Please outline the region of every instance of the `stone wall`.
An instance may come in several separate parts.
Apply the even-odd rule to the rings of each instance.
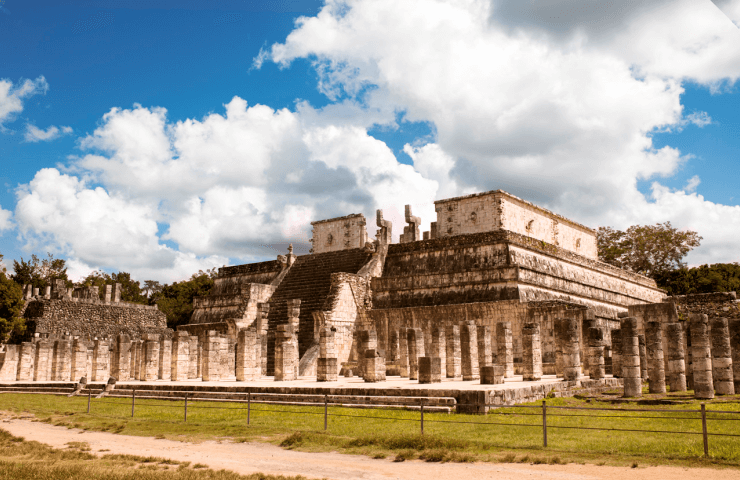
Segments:
[[[146,333],[161,334],[166,328],[166,315],[155,306],[148,306],[129,303],[106,303],[95,300],[71,299],[57,300],[38,297],[29,301],[23,316],[31,326],[29,330],[41,337],[50,337],[54,338],[66,335],[94,338],[111,338],[121,333],[127,334],[133,339],[139,339]]]
[[[714,317],[724,317],[729,319],[736,318],[740,318],[740,303],[737,299],[736,292],[718,292],[720,293],[700,294],[693,294],[689,295],[669,297],[665,300],[675,302],[680,320],[688,320],[688,314],[704,314],[708,315],[710,319]]]
[[[596,231],[500,190],[459,197],[436,201],[437,222],[435,228],[437,238],[463,234],[487,232],[504,229],[558,246],[564,249],[592,259],[597,259]]]
[[[364,247],[368,239],[365,217],[361,214],[352,214],[342,217],[312,222],[310,223],[313,227],[312,244],[312,253],[320,253]]]

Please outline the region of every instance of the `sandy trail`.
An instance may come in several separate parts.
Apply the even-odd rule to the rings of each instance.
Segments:
[[[98,452],[162,457],[174,460],[205,464],[214,469],[225,469],[244,474],[259,472],[270,474],[301,475],[311,478],[343,479],[393,479],[416,480],[458,479],[462,480],[495,479],[509,480],[530,479],[600,479],[661,480],[680,477],[695,480],[735,480],[740,477],[738,470],[731,469],[719,470],[660,466],[637,468],[568,464],[563,465],[491,464],[483,463],[461,464],[448,463],[444,464],[413,461],[398,463],[385,459],[373,459],[362,456],[333,453],[310,453],[286,450],[270,444],[256,443],[220,443],[213,441],[190,443],[144,437],[71,429],[28,420],[5,418],[0,423],[0,427],[14,435],[41,442],[57,448],[65,448],[68,442],[88,442],[94,454]]]

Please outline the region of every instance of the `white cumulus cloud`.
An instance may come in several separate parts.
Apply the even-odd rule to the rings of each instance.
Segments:
[[[23,111],[23,101],[27,98],[39,94],[45,94],[49,88],[48,84],[43,76],[40,76],[34,80],[27,79],[14,84],[10,79],[0,79],[0,132],[4,129],[4,124],[14,120],[19,113]]]
[[[12,228],[12,221],[11,223],[12,215],[12,211],[5,210],[0,207],[0,234],[9,229]]]
[[[27,142],[31,142],[50,141],[58,138],[63,135],[72,134],[73,130],[70,126],[63,126],[60,128],[55,126],[51,126],[44,130],[37,127],[31,124],[26,124],[26,131],[24,137]]]

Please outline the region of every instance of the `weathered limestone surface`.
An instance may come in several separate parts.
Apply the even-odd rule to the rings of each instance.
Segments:
[[[409,379],[418,379],[418,358],[425,356],[425,351],[424,336],[422,330],[419,328],[409,328],[407,330],[409,365]]]
[[[528,381],[539,381],[542,376],[542,358],[540,344],[540,325],[535,323],[525,324],[522,330],[523,356],[523,380]]]
[[[164,336],[161,337],[159,351],[159,359],[158,366],[159,364],[158,378],[162,380],[169,381],[171,380],[172,354],[172,339]]]
[[[486,385],[503,384],[504,380],[505,370],[503,366],[500,365],[484,366],[480,370],[481,385]]]
[[[4,345],[4,351],[0,352],[0,359],[3,363],[0,367],[0,381],[8,382],[16,379],[17,375],[19,351],[19,345]]]
[[[317,381],[323,382],[328,381],[338,381],[338,367],[337,355],[335,347],[335,338],[336,328],[326,326],[321,328],[320,333],[320,346],[319,357],[317,367]]]
[[[423,384],[440,383],[442,379],[442,368],[441,359],[438,357],[425,357],[427,356],[419,358],[419,383]]]
[[[663,348],[662,322],[658,321],[649,321],[645,323],[645,331],[646,353],[648,372],[649,393],[666,393],[665,372],[665,362]]]
[[[250,381],[259,379],[261,375],[261,360],[260,356],[261,350],[261,343],[255,328],[240,329],[237,339],[236,350],[236,371],[235,375],[237,381]]]
[[[641,372],[641,377],[643,381],[648,379],[648,371],[647,356],[645,336],[644,334],[638,334],[638,339],[640,360]]]
[[[189,353],[190,345],[190,338],[187,332],[181,331],[175,331],[172,343],[171,368],[171,381],[184,381],[188,379],[189,369],[189,363],[190,357]]]
[[[290,325],[279,325],[276,333],[275,346],[275,381],[288,381],[297,380],[297,366],[298,362],[297,353],[297,346],[294,337],[293,327]]]
[[[69,381],[71,376],[72,352],[72,342],[68,339],[55,340],[52,364],[52,380],[57,381]]]
[[[109,343],[105,340],[98,339],[94,341],[92,368],[92,381],[106,381],[110,375],[110,360]]]
[[[327,252],[343,250],[354,248],[363,248],[368,241],[368,235],[366,229],[366,220],[363,214],[352,214],[347,216],[311,222],[313,229],[311,241],[312,243],[312,252],[316,254]]]
[[[50,381],[51,377],[53,350],[53,342],[45,339],[40,339],[36,344],[36,351],[34,367],[34,381]]]
[[[478,342],[478,358],[479,368],[483,366],[492,365],[493,363],[492,347],[491,342],[491,330],[489,326],[485,325],[477,326],[476,330]]]
[[[410,373],[410,366],[408,342],[408,335],[407,328],[399,328],[399,364],[400,376],[408,378]]]
[[[740,318],[735,319],[729,319],[728,326],[732,353],[733,371],[734,387],[736,393],[740,392]]]
[[[475,322],[467,322],[462,325],[461,330],[461,354],[462,376],[464,381],[470,381],[480,379],[478,357],[477,329]]]
[[[734,395],[735,393],[733,378],[732,356],[728,322],[727,318],[712,318],[711,325],[711,338],[712,368],[713,380],[715,392],[720,395]]]
[[[462,378],[462,370],[460,327],[457,325],[450,325],[446,327],[446,374],[447,378],[460,379]]]
[[[611,337],[612,343],[611,347],[612,357],[612,374],[614,378],[622,378],[622,346],[621,329],[614,329],[611,333]]]
[[[712,371],[712,363],[708,319],[707,314],[690,314],[689,319],[691,323],[691,342],[693,373],[693,378],[695,397],[702,399],[710,399],[714,398],[714,387]]]
[[[147,334],[144,338],[144,351],[143,355],[144,359],[144,365],[143,380],[148,381],[153,381],[158,379],[159,375],[159,363],[160,343],[160,339],[159,335],[151,334]]]
[[[621,318],[622,357],[622,370],[624,386],[624,397],[638,397],[642,396],[641,360],[640,355],[639,340],[637,330],[637,319],[633,317]]]
[[[604,350],[605,352],[604,328],[600,327],[590,327],[587,332],[589,356],[589,378],[592,380],[599,380],[605,377],[605,361]]]
[[[19,359],[16,379],[19,381],[31,381],[34,376],[34,365],[36,345],[32,342],[24,342],[20,344],[19,355]]]
[[[562,354],[562,360],[563,378],[568,381],[578,381],[581,377],[581,357],[579,325],[579,320],[574,318],[566,318],[564,319],[557,319],[555,323],[555,335],[561,344]]]
[[[428,356],[440,358],[442,371],[442,375],[446,377],[447,371],[446,362],[447,364],[446,347],[446,334],[445,329],[435,326],[432,330],[431,334],[432,338],[430,351],[428,352]]]
[[[79,379],[86,376],[87,372],[87,345],[82,339],[75,339],[72,344],[72,349],[73,349],[71,361],[71,380],[75,381],[79,381]]]
[[[497,356],[496,363],[504,367],[504,374],[505,378],[510,378],[514,376],[514,365],[513,338],[511,322],[500,322],[496,324],[496,338]]]
[[[111,368],[111,375],[118,380],[128,380],[131,376],[131,340],[129,336],[125,334],[119,334],[116,338],[116,346],[113,355],[113,360]]]
[[[188,379],[195,379],[199,377],[200,369],[200,351],[202,347],[201,343],[197,336],[189,336],[189,346],[188,353],[189,351],[188,370]]]
[[[667,366],[668,386],[672,392],[679,391],[687,391],[686,373],[683,326],[678,323],[669,323],[665,325],[666,333],[666,345],[668,346],[667,359]]]
[[[384,355],[383,351],[375,349],[369,349],[365,351],[363,375],[364,382],[378,382],[386,380],[386,368]]]

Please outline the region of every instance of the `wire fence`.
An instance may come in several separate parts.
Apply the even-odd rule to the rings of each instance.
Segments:
[[[708,422],[725,422],[740,421],[740,411],[710,410],[702,403],[699,409],[657,409],[560,406],[548,405],[544,399],[540,405],[518,405],[508,406],[484,404],[460,404],[449,398],[444,408],[457,407],[470,407],[470,411],[482,413],[487,410],[488,416],[486,421],[463,420],[429,419],[430,408],[440,410],[440,399],[435,399],[430,406],[429,399],[406,397],[413,403],[398,403],[391,398],[387,401],[391,407],[418,410],[419,416],[415,418],[403,418],[388,416],[348,414],[329,411],[329,407],[349,407],[346,403],[338,400],[352,400],[352,396],[304,394],[290,395],[262,393],[257,394],[247,393],[241,398],[222,399],[204,398],[187,393],[180,397],[167,396],[158,401],[156,397],[137,397],[136,389],[132,389],[130,396],[119,392],[112,396],[94,398],[92,389],[87,391],[87,414],[95,415],[94,404],[110,404],[120,406],[130,405],[130,417],[135,419],[137,408],[144,407],[170,408],[182,411],[182,422],[188,422],[188,413],[194,410],[237,410],[246,411],[246,424],[251,425],[253,412],[276,412],[283,414],[323,416],[323,429],[328,432],[330,417],[344,417],[403,422],[418,422],[420,435],[425,433],[425,425],[436,424],[484,425],[540,429],[542,434],[542,447],[548,447],[548,431],[553,429],[674,435],[702,436],[704,456],[709,456],[709,437],[740,438],[740,434],[730,433],[708,432]],[[552,420],[572,418],[583,420],[590,419],[615,419],[624,423],[635,420],[698,421],[697,430],[675,430],[628,428],[628,424],[617,426],[568,425],[556,424]],[[320,411],[269,408],[278,404],[291,406],[322,407]],[[514,421],[506,421],[507,416],[526,417],[538,417],[539,422],[532,418],[532,423],[518,423]],[[376,404],[360,405],[363,397],[358,397],[350,408],[357,406],[383,408]],[[172,420],[154,419],[171,424]],[[285,397],[291,397],[292,401],[284,402]],[[624,415],[628,412],[638,415]]]

